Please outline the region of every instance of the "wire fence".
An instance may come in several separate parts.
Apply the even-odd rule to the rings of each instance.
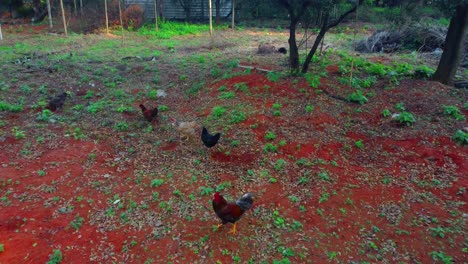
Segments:
[[[82,32],[93,31],[101,28],[105,23],[105,2],[107,5],[107,14],[111,25],[120,25],[120,11],[123,15],[125,25],[125,17],[129,16],[134,20],[140,20],[137,16],[141,16],[140,26],[144,22],[150,23],[155,20],[155,6],[157,10],[158,17],[167,20],[177,20],[182,21],[207,23],[209,19],[209,0],[156,0],[156,7],[155,0],[63,0],[66,22],[72,31]],[[258,20],[265,20],[278,19],[283,21],[282,26],[287,25],[288,18],[286,10],[277,4],[278,1],[266,0],[212,0],[212,11],[211,15],[213,19],[223,22],[231,21],[233,9],[233,3],[235,3],[235,15],[236,23],[244,21],[244,25],[249,25],[247,21]],[[62,13],[59,0],[50,0],[53,20],[55,25],[62,25]],[[5,2],[0,1],[0,12],[12,12],[13,8]],[[23,0],[24,6],[34,13],[33,8],[32,0]],[[267,21],[264,26],[277,27],[280,25]],[[47,8],[43,6],[42,15],[41,20],[47,15]],[[139,14],[136,10],[141,9]],[[23,14],[15,14],[20,16]]]

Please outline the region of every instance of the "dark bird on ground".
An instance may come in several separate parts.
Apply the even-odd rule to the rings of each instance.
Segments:
[[[284,47],[280,47],[278,50],[278,52],[283,54],[287,54],[287,49]]]
[[[208,130],[204,127],[203,128],[201,136],[201,139],[206,147],[210,148],[216,145],[220,139],[221,133],[217,133],[214,135],[209,134]]]
[[[232,228],[229,233],[234,234],[238,231],[236,231],[237,222],[245,212],[251,208],[253,204],[253,198],[256,196],[252,193],[246,193],[239,199],[235,202],[227,202],[217,191],[214,195],[212,203],[215,212],[217,216],[221,219],[222,223],[218,225],[218,228],[223,225],[227,224],[228,222],[234,224]]]
[[[68,93],[64,92],[61,94],[56,96],[51,99],[50,100],[46,108],[52,111],[56,111],[58,108],[62,108],[64,104],[65,100],[67,96],[67,94]]]
[[[158,113],[158,109],[157,107],[151,110],[152,109],[148,109],[142,104],[139,105],[139,106],[141,109],[142,113],[144,117],[148,122],[152,122],[156,117]]]

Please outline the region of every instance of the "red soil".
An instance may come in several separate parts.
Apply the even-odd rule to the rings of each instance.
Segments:
[[[236,83],[245,83],[249,89],[245,92],[236,91],[238,103],[253,107],[245,110],[249,118],[238,124],[229,124],[227,136],[244,140],[242,147],[206,150],[197,146],[185,146],[185,142],[171,142],[172,131],[161,130],[149,135],[130,137],[124,132],[101,130],[101,135],[77,140],[66,137],[65,131],[48,123],[39,131],[27,131],[32,135],[49,135],[41,145],[35,140],[17,139],[10,135],[0,143],[1,206],[0,223],[0,244],[4,244],[4,252],[0,252],[0,263],[45,263],[53,249],[60,249],[64,255],[62,263],[143,263],[150,260],[154,263],[232,262],[236,255],[242,262],[262,260],[282,259],[286,256],[279,246],[290,248],[296,253],[287,257],[294,263],[324,263],[328,261],[411,262],[431,263],[431,251],[443,251],[460,264],[466,259],[465,231],[458,229],[467,209],[467,192],[461,191],[468,186],[467,148],[453,142],[444,126],[434,135],[432,126],[396,127],[387,119],[380,118],[381,107],[392,108],[393,102],[401,100],[397,91],[385,98],[361,107],[368,114],[362,115],[353,112],[357,106],[334,101],[322,94],[307,99],[317,107],[310,114],[302,110],[305,96],[299,88],[310,89],[302,79],[296,83],[288,79],[277,82],[269,81],[263,73],[254,72],[218,82],[209,88],[209,95],[217,97],[219,87],[223,85],[234,92]],[[213,232],[213,226],[219,222],[210,207],[211,193],[203,194],[204,189],[220,187],[220,183],[229,183],[221,190],[234,198],[246,191],[258,193],[254,207],[238,223],[238,234],[234,236],[227,233],[229,226]],[[24,126],[30,121],[26,115],[13,114],[2,116],[8,125],[2,129],[9,131],[15,126]],[[172,102],[179,115],[197,112],[186,102]],[[208,116],[217,101],[210,99],[198,117]],[[443,238],[432,235],[431,230],[440,226],[449,229]],[[281,102],[281,116],[274,116],[270,110],[275,102]],[[276,152],[264,152],[262,148],[269,142],[279,146]],[[267,131],[273,131],[278,138],[271,140],[264,139]],[[81,216],[84,222],[76,230],[73,223]],[[428,114],[429,107],[422,102],[421,114]],[[373,116],[379,116],[378,122],[365,122]],[[277,167],[279,159],[286,161],[284,167]],[[278,222],[278,217],[287,222],[283,227]],[[160,187],[156,182],[159,178],[165,180]],[[357,140],[364,142],[361,149],[356,144]],[[133,118],[128,114],[123,114],[124,118]]]

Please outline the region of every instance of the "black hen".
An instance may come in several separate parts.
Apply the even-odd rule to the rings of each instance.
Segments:
[[[217,191],[213,197],[212,204],[215,212],[217,216],[221,219],[222,223],[218,227],[225,224],[229,223],[233,223],[234,225],[230,233],[235,234],[236,232],[237,221],[242,217],[243,213],[251,208],[253,204],[253,198],[256,196],[252,193],[246,193],[239,199],[235,202],[227,202]]]
[[[67,93],[65,92],[52,98],[49,102],[46,108],[52,111],[56,111],[58,108],[62,108],[64,104],[65,100],[67,96]]]
[[[157,107],[151,110],[146,108],[143,104],[140,104],[139,106],[141,109],[142,113],[144,117],[148,122],[152,122],[157,115],[158,113],[158,109]]]
[[[202,131],[201,138],[201,139],[206,147],[210,148],[216,145],[220,139],[221,133],[218,133],[214,135],[209,134],[209,133],[205,127],[204,126]]]
[[[280,47],[278,50],[278,52],[283,54],[287,54],[287,49],[284,47]]]

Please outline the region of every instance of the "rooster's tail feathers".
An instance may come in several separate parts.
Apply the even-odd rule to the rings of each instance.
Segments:
[[[241,198],[236,201],[236,203],[241,209],[245,211],[251,208],[253,204],[253,198],[256,196],[252,193],[245,193]]]

